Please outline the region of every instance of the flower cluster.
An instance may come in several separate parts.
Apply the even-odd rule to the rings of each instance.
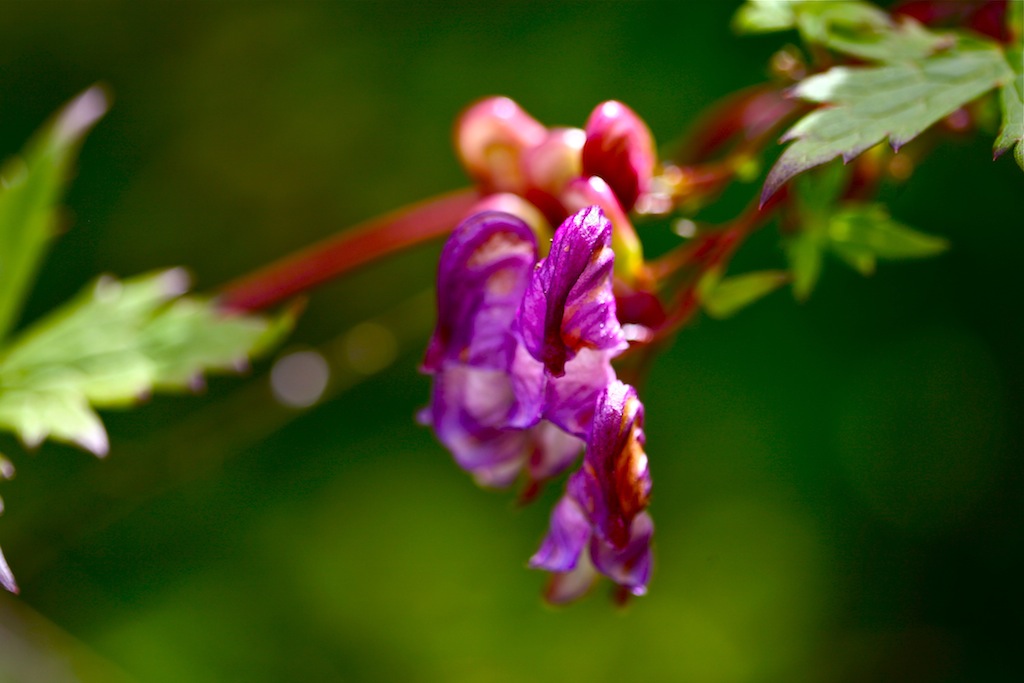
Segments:
[[[456,128],[456,143],[461,159],[485,195],[468,218],[455,228],[441,254],[437,284],[438,321],[422,367],[434,376],[431,403],[421,416],[456,459],[482,486],[505,487],[524,477],[528,492],[570,468],[584,452],[581,468],[569,476],[565,493],[552,512],[549,532],[529,566],[554,573],[546,597],[557,604],[583,595],[599,573],[611,578],[626,593],[643,595],[650,576],[652,522],[646,511],[651,485],[644,448],[643,408],[634,389],[618,380],[611,361],[630,346],[616,298],[631,295],[630,283],[643,263],[638,241],[626,213],[650,190],[655,164],[652,138],[646,126],[630,109],[614,101],[598,106],[583,129],[545,128],[507,98],[489,98],[467,109]]]
[[[485,486],[508,486],[522,474],[532,481],[548,479],[568,469],[586,447],[582,468],[570,477],[566,494],[553,513],[550,532],[530,565],[557,573],[548,597],[556,603],[570,600],[588,589],[596,569],[636,594],[643,594],[650,574],[650,519],[644,512],[651,487],[643,448],[642,409],[634,389],[617,380],[610,361],[629,346],[617,317],[612,285],[611,224],[596,205],[572,214],[554,233],[549,254],[538,262],[537,242],[532,230],[521,219],[502,211],[475,214],[456,227],[442,253],[437,284],[438,323],[425,355],[424,370],[434,375],[431,404],[422,416],[461,466]]]

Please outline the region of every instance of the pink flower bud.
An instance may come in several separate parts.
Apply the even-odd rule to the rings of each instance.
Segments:
[[[525,151],[523,158],[523,171],[530,188],[540,190],[557,197],[571,181],[582,175],[582,151],[587,138],[583,130],[576,128],[556,128],[550,130],[541,144]]]
[[[642,245],[629,218],[623,210],[611,187],[604,179],[595,176],[586,179],[578,178],[570,183],[560,198],[566,210],[571,213],[593,205],[599,206],[612,224],[612,248],[616,255],[614,271],[617,276],[628,284],[633,284],[643,265],[643,256]]]
[[[607,101],[598,106],[591,114],[586,124],[586,140],[582,155],[583,171],[585,176],[598,176],[604,179],[612,189],[624,210],[629,211],[634,205],[638,197],[649,188],[653,174],[656,159],[652,134],[644,122],[628,106],[616,101]]]
[[[517,103],[506,97],[492,97],[480,101],[466,109],[458,119],[455,129],[455,142],[460,159],[468,173],[487,191],[521,192],[527,187],[521,167],[521,157],[525,151],[542,143],[547,135],[546,128],[524,111]]]

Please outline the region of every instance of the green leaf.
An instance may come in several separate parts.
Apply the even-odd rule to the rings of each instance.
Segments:
[[[1018,74],[1015,79],[1001,88],[1000,98],[1003,122],[997,139],[994,144],[994,156],[998,158],[1011,148],[1015,148],[1014,157],[1018,165],[1024,170],[1024,74]]]
[[[808,0],[749,0],[737,12],[733,20],[733,29],[740,33],[761,33],[797,28],[806,43],[823,46],[841,53],[872,61],[896,61],[921,58],[951,43],[951,36],[930,32],[913,19],[894,20],[888,13],[869,3],[852,0],[840,2],[815,2]]]
[[[949,47],[956,41],[951,35],[934,33],[926,29],[914,20],[907,18],[897,21],[884,11],[867,3],[853,2],[828,2],[802,6],[804,10],[798,13],[798,26],[805,41],[818,44],[839,52],[869,61],[888,62],[921,59],[943,48]]]
[[[792,280],[792,289],[794,296],[798,301],[803,302],[807,300],[817,283],[821,272],[823,261],[823,245],[819,237],[814,230],[803,230],[787,241],[785,247]]]
[[[786,30],[794,27],[796,22],[796,13],[795,6],[806,3],[806,0],[749,0],[739,8],[733,18],[732,25],[734,30],[738,33],[765,33]]]
[[[713,318],[721,319],[730,317],[745,307],[771,293],[790,280],[790,274],[785,271],[759,271],[726,278],[722,280],[715,279],[714,283],[701,296],[702,305],[706,313]]]
[[[172,270],[121,281],[104,276],[75,299],[31,327],[0,354],[0,427],[15,431],[26,445],[33,446],[48,438],[73,443],[100,455],[107,451],[107,435],[94,408],[127,406],[149,395],[152,391],[181,391],[197,385],[205,372],[235,370],[270,342],[268,335],[281,335],[287,326],[261,317],[223,314],[206,300],[182,296],[187,288],[187,278],[181,270]]]
[[[782,141],[796,141],[785,150],[768,175],[761,196],[762,203],[772,196],[782,184],[799,173],[838,157],[848,162],[867,149],[888,138],[895,150],[912,139],[925,129],[965,104],[1012,78],[1013,74],[998,47],[987,41],[959,38],[956,48],[915,61],[874,67],[835,67],[824,73],[807,78],[796,87],[795,94],[807,100],[829,105],[812,112],[796,123],[784,136]]]
[[[69,169],[85,134],[106,111],[107,99],[99,88],[92,88],[73,100],[46,125],[25,148],[21,157],[9,160],[0,171],[0,341],[4,338],[16,322],[47,246],[54,234],[56,221],[56,209],[66,181]]]
[[[917,231],[891,218],[885,207],[879,204],[851,203],[841,207],[830,219],[827,232],[830,248],[845,259],[851,254],[865,253],[873,257],[893,260],[931,257],[948,249],[949,243],[945,239]],[[858,270],[864,271],[855,265]]]

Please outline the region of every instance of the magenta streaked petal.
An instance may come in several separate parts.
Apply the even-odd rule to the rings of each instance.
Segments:
[[[435,376],[430,416],[430,420],[439,440],[450,450],[457,463],[464,469],[471,472],[499,469],[510,463],[522,463],[528,452],[527,434],[520,430],[510,429],[507,425],[509,416],[515,405],[515,399],[508,376],[504,371],[477,368],[450,363]],[[505,483],[511,483],[513,476]]]
[[[627,346],[615,314],[615,303],[612,291],[612,272],[615,254],[610,248],[611,224],[598,207],[589,207],[569,217],[555,232],[550,253],[535,271],[526,292],[519,315],[519,327],[526,347],[534,357],[543,362],[552,376],[559,377],[565,373],[565,364],[582,349],[587,348],[619,352]]]
[[[565,432],[553,423],[543,420],[531,429],[534,447],[527,464],[527,469],[530,479],[537,482],[553,478],[569,468],[577,459],[583,450],[584,441]]]
[[[545,416],[568,432],[586,440],[590,431],[598,396],[606,387],[616,379],[615,372],[611,365],[611,352],[584,349],[565,365],[565,374],[561,377],[550,379],[547,384]]]
[[[630,529],[629,540],[623,548],[617,548],[594,536],[590,544],[590,554],[596,568],[617,583],[628,588],[635,595],[642,595],[646,593],[646,588],[650,578],[652,566],[652,557],[650,544],[653,533],[653,523],[647,512],[642,512],[633,519]]]
[[[538,551],[530,558],[529,567],[555,572],[568,572],[576,567],[579,558],[591,535],[591,525],[584,512],[570,496],[563,496],[556,505],[551,514],[549,530]]]
[[[634,388],[616,380],[604,390],[597,400],[592,428],[588,439],[584,470],[580,472],[587,478],[587,486],[581,494],[597,500],[589,503],[595,509],[592,518],[598,536],[619,549],[628,543],[629,529],[635,516],[648,505],[651,487],[651,482],[646,453],[644,452],[643,409]]]
[[[423,365],[425,371],[436,373],[444,362],[450,360],[482,367],[506,368],[515,344],[509,333],[536,259],[536,240],[532,231],[520,218],[500,212],[485,212],[468,217],[453,232],[442,252],[439,268],[437,288],[438,323],[428,346]]]
[[[549,378],[542,363],[533,357],[521,344],[517,344],[512,355],[512,360],[508,370],[509,380],[517,402],[515,410],[509,417],[509,425],[520,429],[529,427],[541,419],[546,408],[547,387]]]

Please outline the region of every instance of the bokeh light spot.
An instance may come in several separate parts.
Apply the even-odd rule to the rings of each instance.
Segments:
[[[284,405],[300,408],[309,407],[318,401],[326,388],[330,374],[329,366],[323,356],[314,351],[298,351],[284,356],[275,363],[271,371],[271,385],[275,398]]]

